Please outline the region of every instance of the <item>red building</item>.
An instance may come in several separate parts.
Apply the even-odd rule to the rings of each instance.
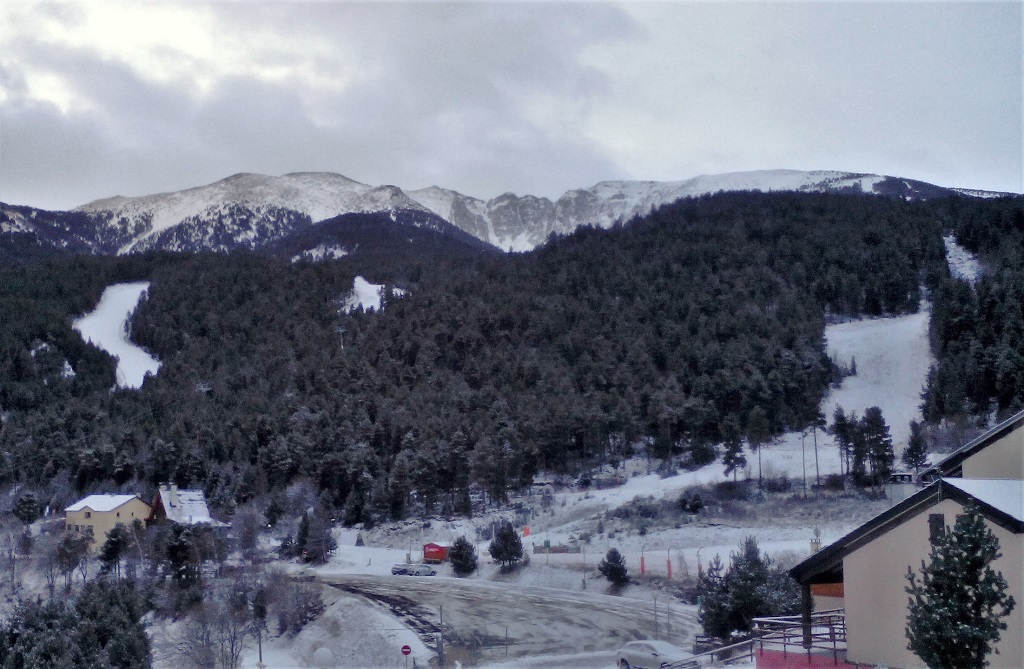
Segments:
[[[449,545],[430,542],[423,545],[423,563],[439,563],[448,560]]]

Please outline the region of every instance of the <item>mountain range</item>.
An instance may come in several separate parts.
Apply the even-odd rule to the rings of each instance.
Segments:
[[[605,181],[588,188],[570,190],[554,201],[544,197],[506,193],[486,201],[441,187],[405,191],[394,185],[371,186],[334,173],[292,173],[277,177],[244,172],[208,185],[179,191],[138,197],[117,196],[91,202],[64,213],[0,203],[0,250],[9,255],[31,255],[41,247],[61,251],[123,254],[154,250],[184,251],[254,249],[281,242],[301,230],[306,249],[287,244],[299,257],[332,257],[345,250],[327,247],[311,228],[339,216],[358,213],[385,213],[391,221],[464,239],[464,233],[506,251],[528,251],[543,243],[552,234],[566,235],[584,224],[605,228],[679,199],[726,191],[858,192],[910,199],[926,199],[953,194],[992,198],[1002,193],[942,187],[914,180],[888,176],[834,171],[769,170],[700,176],[681,181]]]

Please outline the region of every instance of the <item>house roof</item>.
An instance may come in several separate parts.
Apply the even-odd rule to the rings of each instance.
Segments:
[[[1024,481],[1012,480],[943,478],[937,481],[867,522],[830,545],[822,549],[789,570],[790,575],[803,584],[838,582],[842,580],[842,562],[846,556],[910,518],[924,512],[944,499],[952,499],[962,504],[974,502],[988,520],[1016,534],[1024,533]]]
[[[108,512],[116,509],[134,499],[138,498],[138,495],[133,495],[124,494],[120,495],[110,494],[92,494],[65,509],[66,512],[73,512],[83,510],[87,508],[95,512]]]
[[[1021,411],[980,435],[933,465],[921,472],[921,476],[949,476],[961,468],[963,461],[1017,429],[1024,427],[1024,411]]]
[[[205,524],[220,525],[220,523],[213,520],[207,506],[204,493],[199,490],[169,490],[161,486],[159,490],[159,498],[167,518],[174,523],[185,525]]]
[[[959,489],[979,502],[986,504],[1015,520],[1024,523],[1024,480],[944,478],[946,483]]]

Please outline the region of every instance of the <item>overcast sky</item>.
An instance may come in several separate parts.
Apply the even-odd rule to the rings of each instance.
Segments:
[[[610,179],[680,180],[701,174],[769,168],[834,169],[912,177],[943,185],[1022,192],[1022,6],[1020,2],[764,2],[556,3],[144,2],[33,3],[3,0],[0,9],[0,201],[64,209],[106,196],[150,194],[206,184],[239,172],[333,171],[362,182],[413,189],[436,184],[485,199],[507,191],[557,197],[566,190]]]

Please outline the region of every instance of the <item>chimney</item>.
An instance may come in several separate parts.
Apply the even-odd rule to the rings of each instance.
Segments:
[[[169,494],[170,502],[171,506],[176,507],[178,503],[178,486],[174,483],[169,484],[169,488],[170,496]]]

